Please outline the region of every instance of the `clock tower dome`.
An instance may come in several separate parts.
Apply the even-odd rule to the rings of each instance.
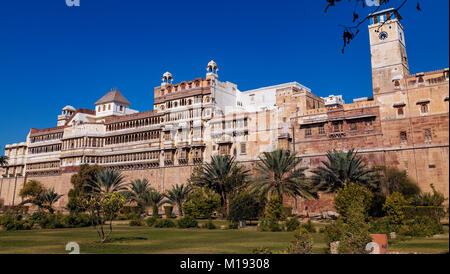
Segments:
[[[369,29],[372,71],[373,91],[374,95],[385,92],[393,91],[397,81],[405,76],[409,75],[409,69],[405,43],[404,31],[400,22],[401,16],[395,9],[391,8],[386,10],[380,11],[369,15]]]

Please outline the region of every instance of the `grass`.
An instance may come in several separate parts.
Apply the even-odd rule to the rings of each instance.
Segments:
[[[158,229],[145,226],[141,227],[131,227],[125,222],[116,222],[113,227],[112,241],[104,244],[99,243],[96,231],[93,227],[65,229],[48,229],[25,231],[0,231],[0,253],[23,253],[30,254],[43,253],[47,254],[68,253],[65,249],[66,244],[73,241],[79,244],[81,253],[98,253],[115,254],[134,253],[187,254],[191,253],[200,254],[240,254],[251,253],[253,248],[266,247],[275,252],[284,250],[293,239],[293,234],[289,232],[260,232],[256,230],[256,226],[248,226],[244,229],[232,230],[185,229],[171,228]],[[391,252],[408,253],[445,253],[449,251],[449,235],[447,229],[446,234],[436,236],[432,238],[396,239],[390,245]],[[323,234],[313,233],[314,246],[313,253],[322,253],[326,245]],[[215,223],[218,228],[221,224],[220,220]]]

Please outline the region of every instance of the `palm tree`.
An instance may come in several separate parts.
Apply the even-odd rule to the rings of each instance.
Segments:
[[[145,198],[146,192],[150,191],[154,191],[154,190],[150,185],[148,180],[146,179],[137,179],[132,181],[131,182],[130,189],[127,193],[127,200],[136,202],[139,207],[143,210],[146,204]]]
[[[334,150],[326,152],[328,161],[322,161],[323,165],[312,171],[314,174],[312,177],[313,182],[322,190],[329,192],[334,192],[338,189],[352,182],[359,183],[367,186],[371,186],[375,182],[378,177],[376,174],[376,169],[372,168],[368,168],[354,149],[352,149],[347,152]]]
[[[228,201],[230,194],[236,192],[246,184],[248,177],[249,170],[244,170],[243,166],[239,165],[235,162],[235,158],[226,155],[211,156],[211,163],[204,164],[195,169],[189,180],[194,186],[207,187],[220,195],[222,212],[224,217],[227,215],[228,207]]]
[[[53,204],[57,202],[63,195],[56,193],[53,188],[51,189],[46,190],[40,195],[41,197],[40,198],[42,201],[42,206],[47,209],[49,210],[49,212],[53,214],[54,213]]]
[[[153,191],[146,191],[144,197],[145,205],[151,205],[153,208],[153,217],[159,216],[159,207],[165,202],[164,199],[164,195],[155,190]]]
[[[297,196],[307,199],[318,198],[317,192],[306,178],[304,174],[305,168],[301,167],[297,168],[302,159],[296,157],[296,154],[283,149],[279,149],[271,152],[265,152],[260,156],[255,168],[258,175],[249,186],[249,191],[260,195],[265,198],[269,195],[276,195],[283,203],[283,194],[294,198]]]
[[[182,207],[182,204],[186,199],[191,190],[191,188],[188,184],[188,186],[184,185],[179,185],[177,184],[173,186],[171,190],[167,190],[167,191],[164,195],[167,199],[169,203],[173,205],[177,205],[180,217],[181,216],[183,215]]]
[[[123,192],[127,190],[127,188],[125,185],[125,178],[120,172],[112,170],[100,170],[97,175],[95,180],[89,182],[89,185],[94,193],[100,193],[102,194]]]

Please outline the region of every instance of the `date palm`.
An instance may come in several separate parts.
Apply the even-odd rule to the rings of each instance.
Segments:
[[[334,192],[338,189],[353,182],[372,187],[378,177],[376,173],[377,170],[373,168],[368,168],[354,149],[352,149],[347,152],[333,150],[327,152],[327,161],[322,161],[323,165],[312,171],[313,174],[312,179],[315,184],[318,185],[320,190],[330,192]]]
[[[4,167],[8,165],[8,157],[6,156],[0,156],[0,167]]]
[[[139,207],[143,210],[146,204],[145,197],[147,192],[150,191],[154,191],[154,190],[150,185],[148,180],[146,179],[138,179],[131,181],[130,188],[130,190],[126,192],[127,200],[136,202]]]
[[[318,198],[317,192],[311,183],[306,178],[304,172],[307,169],[303,167],[298,167],[302,160],[301,158],[297,158],[296,154],[283,149],[279,149],[271,152],[265,152],[260,156],[255,168],[257,175],[249,186],[249,191],[260,195],[264,197],[276,195],[282,203],[284,194],[293,198],[298,196],[307,199]]]
[[[149,205],[153,207],[153,217],[158,216],[159,216],[159,207],[165,202],[164,199],[164,195],[155,190],[151,191],[152,190],[149,190],[145,192],[144,197],[144,203],[145,205]]]
[[[224,218],[227,214],[228,210],[228,204],[229,196],[242,188],[247,182],[249,171],[244,169],[244,167],[236,163],[235,158],[226,155],[211,156],[211,162],[197,167],[194,171],[189,181],[191,183],[195,186],[206,187],[220,195],[222,212]]]
[[[42,207],[43,207],[49,210],[50,213],[54,213],[53,205],[60,199],[63,195],[56,193],[53,188],[52,189],[48,189],[42,192],[41,196],[40,194],[40,199],[42,199]]]
[[[105,194],[108,193],[117,193],[126,191],[127,187],[125,185],[125,178],[120,172],[112,170],[101,170],[97,172],[95,180],[89,181],[89,185],[91,188],[93,193]]]
[[[179,185],[177,184],[173,186],[171,190],[167,190],[165,194],[164,195],[167,199],[169,203],[173,205],[177,205],[179,214],[181,217],[183,214],[182,207],[182,203],[186,200],[187,196],[190,192],[192,188],[188,185]]]

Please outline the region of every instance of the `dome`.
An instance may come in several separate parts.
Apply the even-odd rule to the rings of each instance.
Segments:
[[[70,111],[75,112],[76,110],[73,106],[67,105],[61,110],[66,110]]]
[[[215,70],[218,71],[218,68],[216,63],[212,60],[208,63],[207,68],[208,71],[212,70],[211,71]]]

